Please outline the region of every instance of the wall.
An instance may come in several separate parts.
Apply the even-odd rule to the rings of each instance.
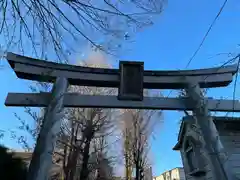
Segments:
[[[220,138],[225,149],[228,155],[229,160],[231,165],[232,165],[231,170],[232,168],[232,173],[234,173],[239,179],[240,177],[240,129],[239,124],[233,123],[226,124],[220,123],[216,126],[218,126]]]
[[[26,164],[29,168],[29,166],[31,161],[32,153],[28,152],[14,152],[13,156],[14,154],[14,158],[15,157],[21,158]],[[61,171],[61,167],[59,165],[55,164],[53,164],[51,169],[50,170],[50,174],[55,174]]]
[[[183,172],[183,168],[177,168],[173,169],[169,171],[167,171],[163,173],[159,176],[155,177],[155,180],[185,180],[185,176],[182,174],[184,174]]]
[[[179,174],[180,180],[185,180],[186,178],[185,177],[185,173],[183,168],[179,168],[178,171],[179,169]]]

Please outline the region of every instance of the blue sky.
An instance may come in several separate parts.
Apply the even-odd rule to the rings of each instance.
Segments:
[[[208,28],[217,14],[223,2],[218,0],[204,0],[198,1],[186,0],[182,1],[174,0],[169,0],[168,4],[165,9],[161,17],[158,18],[154,26],[145,30],[144,32],[138,34],[132,52],[122,57],[122,59],[139,60],[145,62],[145,69],[184,69],[190,58],[199,45]],[[205,68],[220,65],[230,58],[226,56],[215,56],[217,53],[226,53],[230,52],[235,53],[239,53],[238,45],[240,41],[240,27],[239,23],[240,17],[240,2],[236,0],[233,0],[228,2],[225,8],[199,52],[190,65],[188,69],[195,68]],[[164,122],[162,127],[157,134],[158,138],[151,144],[153,145],[152,150],[154,153],[154,164],[153,171],[155,175],[159,175],[163,171],[176,167],[181,166],[181,159],[179,153],[172,151],[172,147],[175,145],[179,126],[178,123],[183,114],[180,112],[166,111],[164,114]],[[231,98],[233,95],[233,83],[228,87],[211,90],[208,94],[211,96],[218,98],[222,97]],[[236,94],[237,98],[239,97],[239,93],[237,89]]]
[[[154,25],[137,34],[135,42],[132,46],[132,50],[121,56],[121,60],[145,61],[145,69],[163,70],[170,69],[184,69],[188,61],[200,43],[205,33],[221,7],[223,0],[203,0],[199,1],[187,0],[169,0],[162,15],[157,18]],[[214,56],[219,53],[239,53],[240,47],[240,21],[240,0],[230,0],[227,4],[220,17],[213,28],[201,49],[188,68],[205,68],[220,65],[229,59],[226,55]],[[167,111],[164,114],[164,122],[161,128],[155,132],[156,140],[152,140],[152,153],[154,154],[153,169],[154,175],[158,175],[164,171],[175,167],[182,166],[179,153],[172,151],[172,147],[175,145],[179,126],[178,123],[183,114],[179,112]],[[24,117],[26,116],[20,108],[12,108],[4,106],[4,102],[8,92],[28,92],[28,82],[17,79],[14,73],[9,67],[6,66],[0,70],[2,85],[0,92],[0,112],[1,122],[0,129],[9,130],[17,129],[18,123],[12,112],[17,112]],[[221,97],[231,98],[233,95],[233,84],[228,87],[211,90],[208,95],[218,98]],[[10,147],[19,148],[16,142],[10,139],[9,132],[4,139],[4,144]],[[239,92],[237,88],[236,95],[238,99]],[[5,65],[7,63],[1,62]]]

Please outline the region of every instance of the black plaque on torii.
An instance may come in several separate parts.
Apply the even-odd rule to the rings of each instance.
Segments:
[[[134,62],[124,61],[120,61],[119,65],[120,75],[120,82],[118,90],[118,99],[121,100],[133,100],[142,101],[143,99],[143,79],[144,67],[144,63],[142,62]]]

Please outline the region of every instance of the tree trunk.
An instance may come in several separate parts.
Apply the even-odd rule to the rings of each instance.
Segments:
[[[74,178],[74,176],[76,171],[76,167],[79,151],[78,153],[77,149],[75,149],[72,156],[71,161],[69,165],[70,169],[68,170],[70,170],[69,175],[69,179],[67,180],[73,180]]]
[[[135,170],[136,174],[136,180],[140,180],[140,168],[137,162],[136,165],[136,172]]]
[[[89,173],[88,168],[89,154],[90,146],[90,142],[92,141],[88,140],[85,145],[83,155],[83,159],[82,166],[80,174],[80,180],[86,180],[88,176],[88,171]]]

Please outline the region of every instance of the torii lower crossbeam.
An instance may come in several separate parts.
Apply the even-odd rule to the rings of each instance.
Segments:
[[[117,96],[108,96],[94,95],[96,96],[88,95],[82,95],[78,93],[66,93],[62,96],[64,96],[63,107],[88,108],[108,108],[131,109],[150,109],[173,110],[193,110],[193,107],[188,98],[177,98],[155,97],[146,97],[141,101],[122,101],[117,99]],[[51,93],[8,93],[7,100],[6,98],[5,105],[8,106],[15,106],[36,107],[47,107],[49,103],[49,100],[51,96]],[[224,100],[218,99],[206,98],[208,105],[210,111],[229,112],[240,112],[240,102],[236,100],[235,101],[231,100]]]

